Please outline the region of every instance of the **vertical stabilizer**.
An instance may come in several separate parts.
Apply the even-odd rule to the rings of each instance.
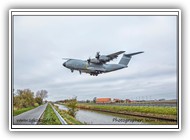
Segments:
[[[120,64],[125,65],[123,66],[127,67],[129,62],[133,55],[138,55],[136,54],[145,53],[143,52],[135,52],[137,53],[125,54],[124,54],[119,63]]]

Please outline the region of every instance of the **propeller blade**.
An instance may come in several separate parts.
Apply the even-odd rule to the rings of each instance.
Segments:
[[[88,64],[90,64],[91,60],[90,56],[89,59],[87,59]]]
[[[96,58],[99,59],[100,55],[100,52],[97,52],[96,54]]]

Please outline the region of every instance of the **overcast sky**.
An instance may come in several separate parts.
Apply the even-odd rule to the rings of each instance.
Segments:
[[[70,98],[77,96],[78,100],[84,100],[89,99],[91,100],[95,97],[105,97],[125,99],[158,99],[162,98],[169,99],[176,99],[177,93],[176,89],[177,79],[176,72],[177,64],[176,51],[177,45],[176,16],[14,16],[14,90],[28,88],[35,92],[38,90],[44,89],[48,91],[48,96],[47,100],[55,101]],[[126,53],[131,53],[139,51],[144,51],[145,53],[134,56],[129,63],[128,68],[109,73],[92,76],[84,73],[80,75],[78,71],[74,71],[74,73],[62,66],[63,61],[62,58],[73,58],[85,60],[94,57],[97,51],[105,55],[119,51],[126,51]],[[109,63],[118,63],[122,55],[115,60]]]

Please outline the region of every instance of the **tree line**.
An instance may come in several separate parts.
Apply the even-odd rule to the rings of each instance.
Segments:
[[[32,91],[30,89],[26,89],[22,90],[18,89],[14,94],[13,101],[14,108],[18,109],[25,108],[29,107],[36,106],[43,104],[43,100],[48,97],[48,92],[45,90],[40,90],[36,92],[36,94]]]

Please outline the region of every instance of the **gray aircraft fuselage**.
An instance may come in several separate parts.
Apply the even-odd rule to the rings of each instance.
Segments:
[[[94,74],[99,73],[97,74],[102,73],[104,73],[113,71],[118,70],[124,68],[125,68],[125,66],[121,64],[97,64],[89,63],[86,61],[75,59],[71,59],[66,62],[62,65],[68,68],[72,70],[70,71],[77,70],[81,72],[89,73]]]
[[[124,54],[123,56],[118,64],[110,64],[100,63],[102,62],[97,63],[96,61],[100,61],[98,60],[89,62],[85,60],[74,59],[70,59],[63,63],[63,66],[71,70],[72,73],[75,70],[79,71],[81,75],[82,72],[87,73],[91,74],[89,75],[93,75],[97,76],[98,74],[110,72],[125,68],[129,67],[128,66],[128,64],[132,56],[140,53],[144,53],[142,52],[138,52],[136,53],[128,54]]]

